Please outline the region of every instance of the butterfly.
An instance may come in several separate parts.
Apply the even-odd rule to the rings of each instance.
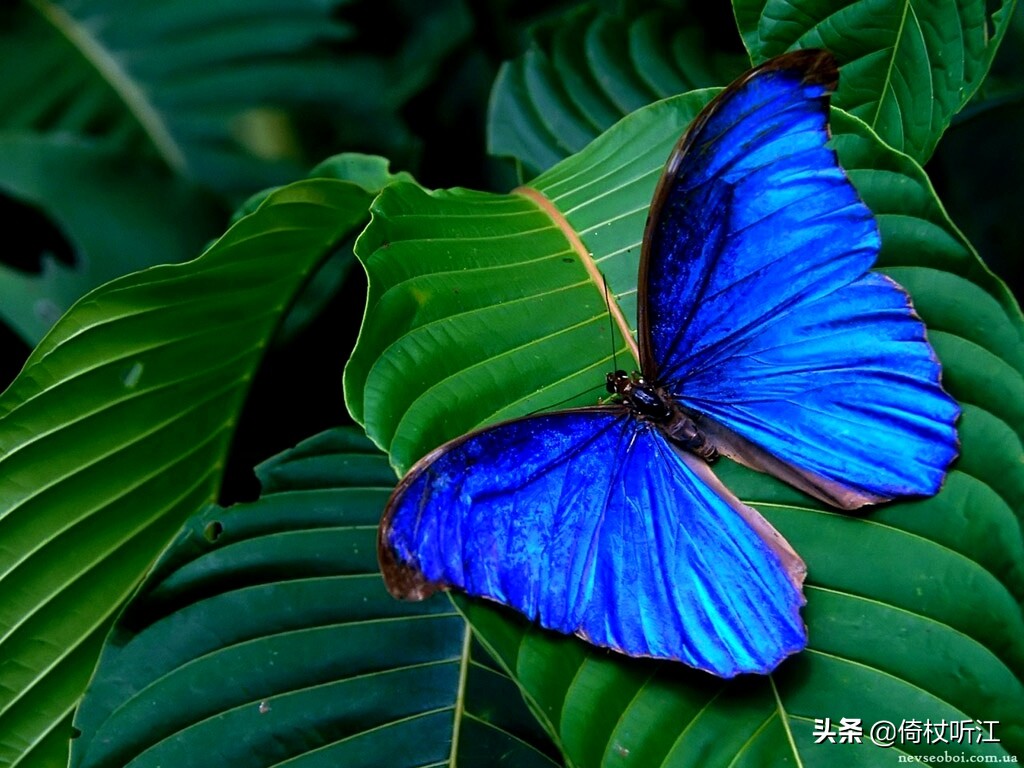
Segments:
[[[882,274],[870,272],[881,245],[876,222],[827,146],[829,98],[838,81],[836,62],[825,50],[803,50],[771,59],[736,79],[702,110],[674,148],[653,197],[642,245],[638,286],[639,374],[616,371],[606,377],[611,398],[605,404],[534,415],[486,427],[448,442],[421,459],[396,486],[379,528],[378,554],[387,588],[399,598],[422,599],[438,589],[455,588],[511,606],[543,626],[630,655],[676,660],[723,677],[771,671],[787,656],[806,647],[807,631],[801,617],[806,566],[788,543],[757,511],[741,502],[713,474],[708,465],[719,453],[777,477],[818,499],[847,510],[900,497],[935,494],[956,454],[958,406],[940,385],[940,366],[906,292]]]

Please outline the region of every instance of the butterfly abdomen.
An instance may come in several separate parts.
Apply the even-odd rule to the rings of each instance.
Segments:
[[[715,446],[697,426],[696,422],[681,412],[678,408],[674,406],[672,420],[661,428],[670,440],[711,463],[718,458],[718,452]]]

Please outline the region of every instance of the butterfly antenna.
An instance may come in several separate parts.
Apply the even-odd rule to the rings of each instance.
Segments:
[[[570,396],[560,401],[550,405],[546,405],[531,412],[525,415],[530,416],[556,409],[568,402],[575,400],[592,391],[606,389],[603,383],[591,387],[576,394]]]
[[[602,280],[604,288],[605,300],[610,332],[610,342],[612,346],[613,370],[618,372],[619,368],[617,362],[616,345],[614,339],[615,331],[610,302],[609,291],[606,277],[602,274]]]

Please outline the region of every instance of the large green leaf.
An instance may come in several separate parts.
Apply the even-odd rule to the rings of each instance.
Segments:
[[[74,263],[68,265],[43,252],[38,274],[0,263],[0,316],[33,346],[74,301],[93,288],[116,277],[154,264],[179,262],[192,257],[217,229],[214,212],[192,188],[171,176],[153,162],[127,156],[70,136],[0,135],[0,192],[44,213],[69,244]],[[13,248],[19,240],[23,247],[40,246],[39,232],[20,230],[21,219],[11,217],[7,234]]]
[[[866,121],[884,141],[924,162],[930,156],[950,121],[981,85],[1007,29],[1016,0],[988,3],[984,0],[856,0],[732,0],[741,35],[754,63],[794,48],[825,47],[836,54],[841,64],[840,86],[833,103]]]
[[[712,51],[704,31],[685,13],[654,6],[633,14],[626,8],[612,14],[589,3],[534,29],[529,50],[503,66],[493,86],[488,117],[488,149],[491,154],[516,158],[531,176],[582,148],[627,113],[653,101],[698,88],[723,85],[747,68],[742,55]]]
[[[630,661],[510,620],[495,608],[471,603],[465,609],[475,629],[523,688],[533,708],[575,766],[720,764],[889,765],[892,755],[871,745],[815,746],[812,736],[815,718],[860,717],[867,727],[878,719],[998,719],[1001,744],[957,745],[956,750],[997,755],[1024,750],[1024,627],[1021,612],[1024,566],[1019,515],[1024,507],[1024,375],[1024,318],[1003,284],[988,272],[942,210],[922,170],[911,158],[887,148],[861,120],[835,111],[833,144],[861,195],[877,215],[884,243],[880,263],[910,290],[943,362],[947,388],[965,407],[960,424],[962,455],[941,493],[932,499],[891,505],[858,518],[829,511],[777,481],[722,460],[716,470],[734,491],[761,510],[807,560],[809,648],[770,677],[727,684],[670,664]],[[703,92],[670,99],[640,110],[514,195],[493,195],[460,190],[428,192],[410,184],[390,186],[374,201],[372,222],[356,245],[371,280],[360,341],[345,373],[349,408],[401,471],[434,446],[481,424],[567,403],[593,402],[616,346],[620,366],[628,353],[621,339],[613,346],[596,265],[628,322],[635,318],[637,258],[650,195],[673,142],[711,94]],[[911,754],[935,754],[943,745],[907,744],[900,747]]]
[[[447,28],[442,36],[431,25],[420,25],[424,36],[408,39],[394,60],[355,50],[357,29],[338,20],[338,7],[351,5],[353,0],[264,0],[242,3],[201,0],[143,4],[97,0],[28,0],[0,11],[2,43],[9,71],[0,87],[0,126],[8,130],[87,135],[99,138],[131,154],[152,153],[173,170],[233,196],[294,178],[301,155],[291,123],[293,114],[308,120],[312,110],[347,115],[344,131],[351,145],[365,146],[375,136],[383,143],[403,131],[397,109],[434,69],[437,59],[466,34],[465,11],[453,0],[437,4],[428,19]]]
[[[384,589],[376,562],[376,525],[395,478],[386,458],[353,429],[338,429],[317,436],[256,468],[264,490],[258,501],[225,509],[212,505],[190,520],[163,554],[113,628],[74,722],[81,736],[73,743],[71,766],[258,766],[288,761],[305,766],[462,765],[555,766],[549,742],[525,708],[512,681],[494,668],[481,648],[470,643],[468,627],[447,600],[412,603],[396,601]]]
[[[119,606],[184,519],[215,497],[232,431],[253,373],[282,314],[317,264],[349,232],[364,221],[370,194],[355,183],[315,178],[274,191],[254,213],[240,220],[202,256],[187,264],[155,267],[108,283],[80,300],[35,349],[21,374],[0,399],[0,659],[0,765],[49,766],[64,762],[72,712]]]

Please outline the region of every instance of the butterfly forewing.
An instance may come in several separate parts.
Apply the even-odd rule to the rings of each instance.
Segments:
[[[957,449],[954,425],[959,409],[939,385],[940,367],[906,294],[890,280],[869,273],[881,244],[874,219],[843,172],[828,142],[828,97],[835,85],[835,70],[826,52],[803,51],[775,59],[745,76],[705,108],[674,152],[653,203],[642,258],[640,343],[645,375],[668,389],[682,406],[705,418],[706,430],[721,452],[778,475],[827,502],[850,508],[899,496],[936,493]]]

